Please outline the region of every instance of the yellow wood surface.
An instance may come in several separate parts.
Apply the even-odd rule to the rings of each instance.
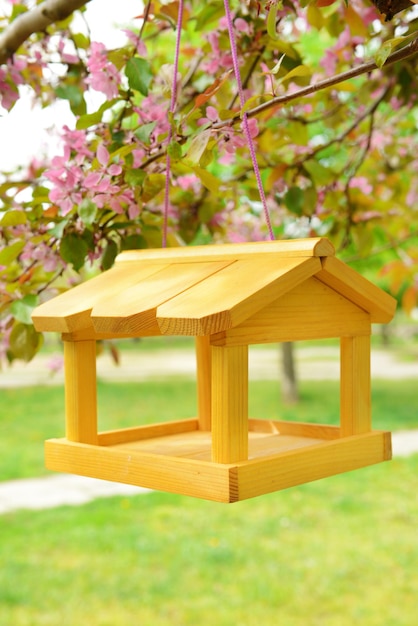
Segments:
[[[195,431],[199,429],[199,422],[195,417],[190,419],[178,420],[173,421],[114,430],[112,430],[98,433],[98,445],[109,446],[147,440],[164,437],[170,437],[174,435],[188,433]]]
[[[309,278],[293,289],[235,327],[220,333],[214,334],[211,338],[212,345],[223,346],[228,346],[304,340],[310,339],[339,337],[345,335],[365,335],[370,333],[370,316],[359,307],[338,294],[329,287],[315,278]]]
[[[340,345],[341,376],[340,385],[340,401],[341,433],[343,437],[367,432],[371,430],[371,392],[370,355],[370,335],[361,337],[349,337],[341,338]]]
[[[267,256],[259,256],[253,258],[239,260],[179,295],[169,300],[159,307],[157,313],[157,321],[163,334],[194,335],[202,335],[211,334],[234,327],[282,295],[320,270],[320,260],[316,258],[294,258],[284,259],[276,264]]]
[[[248,458],[248,348],[244,346],[230,348],[212,347],[212,460],[218,463],[230,463]]]
[[[254,459],[232,464],[224,464],[193,458],[191,447],[203,441],[207,449],[210,444],[208,432],[196,431],[181,435],[174,435],[174,448],[167,447],[168,454],[164,455],[164,443],[155,453],[151,452],[154,441],[137,442],[139,446],[149,444],[148,450],[135,448],[135,442],[123,444],[114,447],[80,444],[61,439],[50,440],[45,443],[46,466],[52,470],[77,474],[222,502],[234,502],[377,463],[391,458],[391,446],[390,433],[376,432],[350,437],[323,441],[307,440],[294,436],[255,438]],[[256,447],[262,445],[262,454],[258,453]],[[187,456],[175,456],[184,450]],[[274,453],[274,440],[279,446]],[[265,456],[272,448],[273,452]]]
[[[161,269],[165,265],[160,263],[150,263],[144,266],[128,263],[113,268],[69,290],[42,304],[35,309],[32,316],[35,327],[38,331],[51,331],[67,333],[86,328],[92,328],[90,314],[94,305],[102,300],[122,291],[134,283],[146,278]]]
[[[65,390],[66,424],[66,436],[69,441],[97,444],[97,401],[96,378],[96,341],[82,341],[80,342],[64,342]]]
[[[47,440],[45,444],[45,455],[46,467],[56,471],[65,472],[153,489],[216,501],[229,502],[230,496],[229,475],[228,466],[178,457],[166,457],[150,454],[136,454],[131,450],[76,444],[62,440]]]
[[[100,300],[94,307],[91,314],[92,322],[96,332],[128,333],[133,336],[141,332],[145,329],[154,327],[156,323],[156,311],[158,306],[178,294],[192,287],[228,266],[232,262],[198,262],[180,263],[168,265],[149,276],[137,281],[134,285],[122,290],[115,283],[113,296]]]
[[[211,428],[211,395],[212,376],[211,355],[211,349],[209,337],[204,336],[200,337],[196,337],[196,355],[197,377],[197,397],[198,407],[199,429],[209,431]]]
[[[313,481],[319,479],[375,464],[391,459],[391,440],[390,433],[377,431],[366,434],[328,441],[313,446],[301,448],[265,458],[251,460],[246,463],[237,464],[236,489],[236,499],[241,500],[278,490]]]
[[[392,320],[396,310],[396,300],[335,257],[330,257],[322,260],[322,264],[323,270],[316,276],[318,278],[359,306],[371,314],[371,321],[374,323],[387,323]]]
[[[205,245],[201,246],[168,248],[162,249],[150,249],[125,251],[118,255],[116,260],[117,264],[125,262],[147,260],[166,260],[170,259],[181,260],[188,260],[192,258],[199,258],[204,259],[209,257],[213,260],[223,260],[228,257],[233,257],[234,259],[245,258],[249,255],[268,254],[287,257],[299,256],[303,257],[312,256],[322,257],[335,255],[335,249],[329,240],[325,238],[303,238],[297,239],[273,241],[253,242],[234,244]]]

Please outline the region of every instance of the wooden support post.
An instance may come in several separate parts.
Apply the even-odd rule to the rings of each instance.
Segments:
[[[66,438],[70,441],[97,445],[97,400],[96,377],[96,343],[93,339],[84,341],[64,341],[65,379],[66,432]]]
[[[220,463],[231,463],[248,459],[248,346],[224,347],[212,346],[212,461]]]
[[[196,352],[197,374],[197,393],[199,430],[211,431],[211,376],[211,349],[209,336],[196,336]]]
[[[340,345],[341,373],[340,405],[341,437],[371,432],[371,390],[370,357],[370,335],[365,336],[342,337]]]

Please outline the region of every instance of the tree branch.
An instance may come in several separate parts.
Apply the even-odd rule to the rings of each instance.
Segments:
[[[264,111],[276,106],[287,104],[288,102],[302,98],[350,79],[372,71],[379,67],[372,61],[358,66],[358,67],[336,75],[303,88],[292,93],[276,97],[265,103],[247,111],[247,117],[254,117]],[[418,37],[403,48],[389,55],[383,67],[387,67],[401,60],[403,60],[415,55],[418,51]],[[242,120],[239,112],[225,121],[213,123],[205,129],[216,131],[240,123]],[[149,157],[146,161],[142,163],[141,168],[144,169],[151,164],[163,157],[166,153],[165,147]]]
[[[285,104],[294,100],[307,96],[363,74],[368,73],[379,68],[374,61],[370,61],[352,69],[315,83],[291,93],[275,97],[264,103],[247,111],[247,117],[254,117],[267,110],[273,107]],[[418,52],[418,37],[401,49],[389,55],[383,66],[384,68],[414,55]],[[225,127],[241,122],[241,114],[238,112],[229,119],[221,122],[216,123],[211,126],[211,130],[219,130]]]
[[[53,23],[64,20],[76,10],[81,8],[91,0],[44,0],[44,2],[16,18],[0,35],[0,64],[5,63],[32,34],[45,31],[46,28]]]

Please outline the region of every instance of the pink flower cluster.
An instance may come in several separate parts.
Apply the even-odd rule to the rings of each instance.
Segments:
[[[95,155],[88,147],[87,133],[82,130],[71,130],[64,126],[64,152],[62,156],[57,156],[52,159],[50,168],[46,170],[44,175],[52,184],[52,188],[49,193],[50,200],[60,208],[61,214],[64,216],[71,212],[74,207],[80,205],[83,199],[89,199],[100,209],[106,207],[110,208],[116,213],[122,213],[126,211],[131,220],[139,214],[139,209],[132,190],[121,184],[119,178],[122,172],[122,165],[118,163],[113,163],[109,152],[104,143],[99,143]],[[92,163],[96,157],[98,165],[93,170]]]
[[[24,80],[21,73],[26,68],[27,64],[26,61],[21,58],[17,58],[13,61],[8,61],[4,69],[0,66],[0,104],[5,110],[10,110],[19,98],[18,86],[23,84]]]
[[[90,56],[87,61],[87,66],[89,74],[86,80],[86,84],[90,85],[92,89],[104,93],[109,100],[118,96],[118,88],[121,81],[120,75],[115,65],[108,60],[105,45],[99,42],[92,42],[90,50]]]

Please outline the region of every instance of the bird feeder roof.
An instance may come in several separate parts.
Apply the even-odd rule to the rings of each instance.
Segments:
[[[309,278],[313,276],[368,313],[372,322],[385,323],[392,320],[397,301],[336,258],[332,244],[325,237],[296,240],[126,251],[120,254],[112,268],[37,307],[32,315],[36,330],[69,333],[85,333],[93,337],[116,336],[177,335],[209,335],[235,327]]]

